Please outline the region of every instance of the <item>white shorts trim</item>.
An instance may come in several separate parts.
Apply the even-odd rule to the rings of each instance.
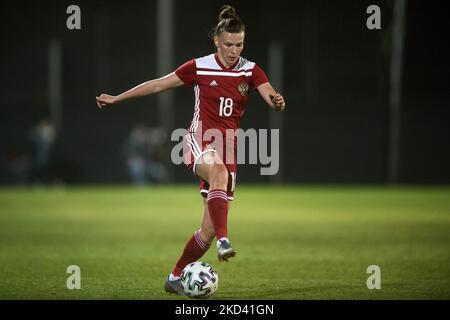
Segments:
[[[194,162],[193,169],[194,176],[195,174],[196,176],[196,167],[197,163],[202,156],[203,155],[207,153],[208,152],[216,152],[216,150],[214,149],[207,149],[205,150],[198,155],[198,158],[197,156]]]

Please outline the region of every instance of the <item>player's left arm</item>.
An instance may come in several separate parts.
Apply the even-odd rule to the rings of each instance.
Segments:
[[[279,93],[277,93],[270,83],[271,82],[265,82],[257,87],[257,90],[263,99],[268,105],[271,108],[276,111],[284,111],[285,107],[285,101],[283,96]]]

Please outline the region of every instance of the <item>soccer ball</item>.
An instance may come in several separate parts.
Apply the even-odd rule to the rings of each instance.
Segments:
[[[187,297],[194,298],[207,298],[214,294],[218,287],[218,283],[219,279],[218,275],[214,269],[207,263],[198,261],[188,264],[183,270],[181,277],[181,283],[183,287],[185,293]]]

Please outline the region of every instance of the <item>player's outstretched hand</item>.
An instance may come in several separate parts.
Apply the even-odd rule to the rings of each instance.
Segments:
[[[277,111],[283,111],[285,107],[285,102],[284,98],[281,94],[277,93],[274,95],[269,95],[271,101],[274,106],[274,110]]]
[[[115,96],[113,96],[106,94],[101,94],[101,95],[96,97],[97,106],[100,108],[102,108],[109,105],[114,104],[118,101],[117,100]]]

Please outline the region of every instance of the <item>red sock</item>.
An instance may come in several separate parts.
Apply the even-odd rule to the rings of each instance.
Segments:
[[[227,237],[227,222],[228,208],[229,206],[226,191],[218,189],[208,191],[207,201],[209,213],[214,227],[217,240],[223,237]]]
[[[203,242],[199,234],[199,229],[194,234],[189,240],[186,244],[182,254],[175,266],[172,272],[173,276],[180,276],[185,266],[192,262],[196,261],[203,256],[205,252],[209,249],[209,245]]]

